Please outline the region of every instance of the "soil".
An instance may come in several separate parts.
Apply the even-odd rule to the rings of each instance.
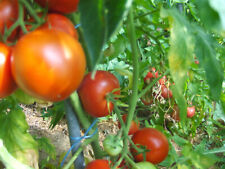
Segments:
[[[25,105],[21,104],[21,106],[24,110],[29,127],[29,133],[34,136],[39,137],[45,137],[49,139],[52,144],[56,147],[56,160],[51,162],[55,163],[53,164],[59,163],[60,160],[69,149],[70,148],[70,144],[66,119],[62,119],[59,124],[58,124],[52,129],[49,128],[51,120],[50,118],[43,118],[40,110],[44,108],[47,112],[47,106],[45,105],[37,104],[29,105]],[[98,127],[99,134],[100,144],[102,147],[102,142],[107,134],[116,134],[118,130],[117,124],[118,123],[111,120],[106,120],[108,121],[103,121],[99,122]],[[92,152],[91,146],[87,146],[84,152],[85,157],[91,160],[92,158],[93,150]],[[47,155],[45,152],[40,151],[39,154],[39,161],[41,164],[41,161],[46,159]]]

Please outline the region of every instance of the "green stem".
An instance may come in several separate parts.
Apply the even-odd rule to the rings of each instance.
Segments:
[[[139,69],[139,56],[137,44],[136,40],[136,36],[134,24],[133,17],[133,11],[131,6],[131,8],[128,17],[128,35],[131,45],[132,52],[133,68],[133,78],[132,93],[130,97],[129,104],[128,114],[126,124],[127,124],[125,132],[125,136],[126,135],[128,134],[132,119],[133,119],[134,114],[137,102],[138,96],[138,87]]]
[[[145,16],[150,15],[158,11],[159,10],[154,10],[140,15],[139,15],[133,18],[135,19],[135,20]]]
[[[37,23],[41,23],[41,20],[38,15],[37,15],[35,11],[31,6],[27,0],[19,0],[19,2],[23,3],[23,4],[26,8],[30,14],[35,20]]]
[[[83,151],[84,148],[93,141],[93,138],[89,139],[84,141],[84,142],[79,148],[70,160],[65,166],[65,167],[62,168],[64,169],[68,169],[72,166],[74,162],[82,151]]]
[[[130,164],[131,164],[131,166],[136,168],[136,164],[128,155],[124,155],[126,156],[124,157],[126,161]]]
[[[75,92],[70,96],[71,100],[71,103],[73,106],[75,110],[77,116],[82,126],[87,130],[91,124],[88,118],[87,113],[83,111],[77,92]],[[98,131],[93,138],[94,138],[93,143],[92,141],[92,146],[95,156],[96,159],[99,159],[103,157],[104,155],[104,153],[101,148],[99,142],[99,136]],[[94,129],[91,129],[90,132],[93,133],[94,131]]]

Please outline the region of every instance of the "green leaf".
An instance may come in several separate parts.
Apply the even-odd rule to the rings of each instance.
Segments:
[[[56,153],[54,145],[52,145],[49,139],[44,137],[40,137],[42,138],[35,138],[36,142],[37,140],[38,145],[38,149],[41,150],[45,151],[48,155],[50,155],[51,158],[54,159],[56,158]]]
[[[4,145],[3,146],[3,142],[0,138],[0,161],[2,161],[6,168],[9,169],[33,169],[31,168],[30,167],[23,164],[12,156],[8,151]]]
[[[198,8],[199,15],[201,20],[206,27],[207,28],[210,30],[216,30],[221,29],[221,25],[219,16],[217,12],[211,7],[208,0],[199,0],[197,1],[196,1]],[[214,1],[216,0],[211,0]],[[220,5],[222,4],[217,4]]]
[[[79,4],[79,8],[81,15],[80,21],[81,21],[82,32],[87,50],[87,61],[88,67],[90,71],[94,69],[96,65],[101,59],[103,55],[103,47],[107,41],[116,29],[121,21],[125,16],[126,15],[129,8],[131,6],[132,0],[111,1],[109,0],[82,0]]]
[[[107,35],[107,39],[109,39],[116,29],[124,17],[126,16],[129,9],[132,3],[132,0],[122,0],[118,1],[106,0],[106,4],[105,6],[107,10],[106,14],[107,18]]]
[[[175,83],[175,87],[172,87],[173,94],[175,97],[178,105],[180,109],[180,115],[182,123],[183,123],[187,115],[186,116],[187,111],[186,106],[186,100],[184,97],[183,92],[184,94],[184,89],[187,77],[187,73],[192,61],[194,48],[194,42],[193,44],[194,39],[191,33],[191,28],[185,17],[180,14],[177,10],[164,10],[164,8],[161,12],[161,16],[164,17],[169,17],[171,32],[170,45],[171,45],[168,56],[169,60],[170,72],[172,76]]]
[[[16,106],[15,106],[6,111],[2,111],[0,112],[1,116],[0,117],[0,138],[3,140],[6,147],[11,154],[20,161],[28,165],[32,163],[33,164],[37,165],[38,161],[38,157],[37,144],[31,135],[27,132],[28,130],[28,124],[27,124],[25,116],[20,107]],[[7,105],[7,100],[6,99],[3,103]],[[9,102],[11,102],[10,99]]]
[[[216,54],[215,49],[214,51],[215,46],[211,38],[204,32],[201,29],[197,28],[196,27],[196,32],[197,32],[195,37],[196,39],[196,46],[195,51],[196,55],[199,60],[201,66],[204,67],[206,73],[206,77],[209,85],[210,87],[210,91],[211,95],[214,100],[219,100],[220,98],[222,88],[223,76],[223,72],[224,72],[219,62],[216,58]]]
[[[65,110],[64,101],[60,102],[58,102],[53,104],[53,107],[48,109],[48,111],[47,109],[48,113],[43,115],[43,117],[51,117],[51,123],[49,127],[49,128],[53,129],[59,122],[64,116],[65,114]]]
[[[203,154],[212,154],[221,153],[225,153],[225,144],[223,147],[217,148],[210,150],[204,152]]]
[[[93,70],[95,65],[101,57],[101,52],[106,40],[106,23],[104,7],[104,1],[102,0],[81,0],[79,4],[79,10],[81,14],[80,17],[81,24],[83,36],[85,41],[85,44],[87,48],[87,62],[89,69]]]
[[[216,11],[217,11],[218,14],[220,18],[221,24],[224,31],[225,29],[225,1],[223,0],[209,0],[209,3],[212,8]]]
[[[193,150],[191,145],[188,145],[184,146],[184,147],[182,151],[183,156],[184,155],[186,159],[189,159],[192,164],[197,168],[202,169],[210,168],[216,161],[216,157],[213,155],[204,155],[200,153],[198,153],[194,151]]]

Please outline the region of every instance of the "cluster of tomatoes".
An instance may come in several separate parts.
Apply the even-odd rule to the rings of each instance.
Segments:
[[[63,15],[77,10],[78,0],[63,1],[49,0],[37,0],[36,2],[44,7],[48,7],[50,12],[45,16],[42,17],[43,23],[34,30],[32,25],[36,22],[33,17],[27,13],[25,9],[21,11],[25,13],[24,19],[25,27],[28,32],[26,35],[20,26],[16,27],[12,33],[7,39],[7,42],[15,42],[15,45],[11,46],[7,46],[6,43],[1,42],[0,45],[0,99],[9,95],[18,87],[26,93],[34,97],[49,101],[58,101],[63,100],[78,88],[83,78],[86,67],[86,61],[85,54],[78,40],[78,35],[73,23],[68,18]],[[0,3],[0,29],[1,37],[3,37],[5,33],[19,19],[19,2],[16,0],[2,0]],[[43,15],[41,12],[39,16]]]
[[[158,98],[156,97],[160,96],[166,100],[167,99],[173,99],[173,94],[171,88],[170,90],[171,85],[172,84],[168,81],[166,76],[163,76],[162,78],[158,80],[157,84],[157,88],[160,90],[155,90],[158,92],[153,92],[151,88],[142,98],[141,99],[141,100],[143,104],[148,106],[152,104],[154,98],[152,97]],[[150,70],[145,77],[144,80],[145,85],[149,85],[153,80],[159,77],[158,71],[153,67]],[[179,108],[177,104],[174,104],[173,109],[173,111],[171,115],[174,120],[179,121],[180,121],[179,112]],[[187,108],[187,116],[188,118],[192,118],[195,114],[195,106],[190,106],[188,107]]]

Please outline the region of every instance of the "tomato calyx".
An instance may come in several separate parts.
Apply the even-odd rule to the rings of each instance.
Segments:
[[[120,154],[123,148],[123,141],[119,136],[113,135],[109,135],[104,139],[103,144],[104,150],[111,156],[116,156]]]

